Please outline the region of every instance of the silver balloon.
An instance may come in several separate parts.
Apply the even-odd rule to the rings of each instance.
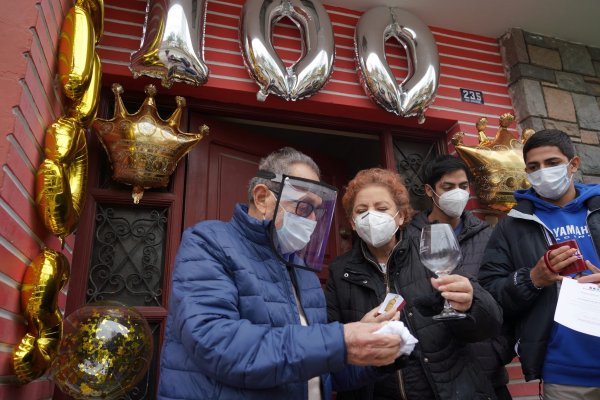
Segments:
[[[418,116],[420,124],[425,121],[424,113],[435,97],[439,83],[439,59],[437,47],[434,37],[428,27],[414,15],[401,9],[381,6],[370,9],[362,15],[356,27],[355,42],[355,48],[363,86],[368,94],[385,110],[404,117]],[[385,42],[392,37],[396,38],[405,48],[408,58],[409,71],[405,80],[399,86],[386,60],[385,51]]]
[[[146,16],[143,36],[140,49],[131,54],[130,68],[135,78],[145,75],[160,79],[163,86],[169,88],[174,81],[182,82],[194,85],[203,85],[208,79],[209,71],[203,57],[206,8],[206,0],[148,0],[146,10]]]
[[[261,88],[256,97],[260,101],[264,101],[270,92],[285,99],[294,101],[315,94],[324,86],[333,71],[334,53],[335,48],[333,30],[328,14],[319,0],[247,0],[243,7],[240,20],[240,41],[243,57],[250,74]],[[303,46],[303,55],[295,64],[287,68],[274,49],[271,38],[273,26],[284,17],[291,19],[302,32]]]

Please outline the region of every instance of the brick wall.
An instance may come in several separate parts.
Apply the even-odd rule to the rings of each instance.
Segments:
[[[4,2],[0,16],[0,86],[2,90],[0,97],[0,208],[0,299],[0,399],[46,399],[52,397],[53,383],[45,377],[26,385],[16,385],[11,358],[15,344],[19,342],[25,331],[25,326],[20,303],[20,286],[26,267],[45,244],[55,249],[61,248],[58,241],[47,232],[36,214],[34,199],[34,183],[35,173],[44,156],[43,152],[45,127],[62,112],[59,89],[54,85],[56,65],[56,52],[60,30],[64,16],[72,4],[72,0],[21,0]],[[69,238],[65,252],[70,260],[73,238]],[[60,305],[64,308],[66,291],[60,295]]]
[[[556,128],[567,132],[575,143],[576,151],[582,160],[581,179],[586,183],[600,183],[600,120],[600,48],[589,47],[527,32],[517,29],[511,29],[501,40],[503,59],[509,79],[509,91],[518,120],[522,128],[532,128],[536,130]]]

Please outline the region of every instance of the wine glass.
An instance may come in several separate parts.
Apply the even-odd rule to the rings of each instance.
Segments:
[[[439,277],[449,275],[459,263],[461,259],[461,253],[459,245],[455,235],[450,225],[439,223],[425,226],[421,231],[419,255],[422,262],[425,266]],[[436,320],[444,320],[465,318],[466,314],[458,312],[452,308],[447,300],[445,300],[443,311],[432,318]]]

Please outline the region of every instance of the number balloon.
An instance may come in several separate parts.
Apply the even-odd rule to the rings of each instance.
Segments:
[[[77,0],[76,4],[85,8],[90,16],[93,23],[94,29],[95,39],[95,43],[98,44],[103,34],[104,26],[104,0]]]
[[[65,17],[61,29],[58,54],[58,73],[65,95],[72,100],[79,100],[88,86],[93,66],[95,53],[94,48],[95,39],[93,22],[87,10],[83,7],[79,5],[74,5],[69,11]]]
[[[385,110],[404,117],[418,116],[420,124],[425,121],[424,112],[433,100],[439,84],[439,60],[437,48],[434,37],[428,27],[415,16],[401,9],[381,6],[370,9],[362,15],[356,27],[355,46],[362,82],[366,92]],[[385,42],[392,37],[399,41],[407,49],[409,72],[405,80],[399,86],[386,60],[385,49]]]
[[[72,120],[67,118],[61,118],[58,122],[50,126],[46,132],[46,153],[47,157],[38,169],[36,176],[36,203],[38,214],[44,223],[49,232],[59,237],[61,241],[75,229],[83,209],[87,185],[88,159],[85,130]]]
[[[334,53],[334,39],[332,26],[328,14],[319,0],[249,0],[244,3],[240,20],[240,40],[243,57],[250,74],[261,88],[256,97],[260,101],[264,101],[270,92],[285,99],[293,101],[316,94],[325,84],[333,71]],[[303,55],[295,64],[287,68],[274,49],[271,38],[273,25],[286,16],[290,19],[302,30],[303,46]]]
[[[131,54],[130,68],[135,78],[144,75],[160,79],[164,87],[171,87],[174,81],[195,85],[202,85],[208,80],[209,70],[203,58],[205,17],[206,13],[206,0],[149,0],[146,11],[146,17],[144,27],[144,34],[140,49]]]
[[[63,254],[45,247],[40,254],[35,258],[26,270],[21,289],[21,303],[27,323],[27,332],[13,351],[13,364],[17,378],[22,383],[27,383],[43,375],[50,365],[58,352],[62,336],[63,321],[61,313],[57,303],[60,290],[64,287],[69,277],[69,262]]]

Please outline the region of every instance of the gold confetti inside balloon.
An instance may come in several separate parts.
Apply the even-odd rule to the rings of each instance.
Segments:
[[[465,133],[461,132],[454,135],[452,141],[460,158],[466,163],[473,175],[476,192],[482,205],[494,210],[505,212],[510,210],[516,203],[512,192],[519,189],[527,189],[530,185],[525,174],[525,166],[522,155],[522,146],[530,135],[532,130],[525,130],[522,134],[522,140],[516,139],[507,129],[515,118],[509,113],[500,116],[500,126],[493,140],[488,139],[484,132],[488,121],[484,118],[479,119],[476,124],[479,137],[479,145],[474,147],[465,146],[462,142]]]
[[[64,333],[59,352],[54,361],[51,368],[52,377],[60,389],[64,393],[77,399],[112,399],[127,392],[142,378],[147,371],[152,359],[153,349],[152,333],[147,322],[135,309],[112,302],[88,304],[66,317],[64,324]]]
[[[179,126],[182,113],[186,104],[184,97],[176,97],[177,108],[168,120],[164,120],[159,116],[154,98],[156,94],[156,89],[154,85],[145,86],[147,97],[138,111],[132,115],[128,113],[119,95],[124,91],[120,84],[113,84],[112,89],[115,95],[115,108],[113,118],[109,120],[96,119],[92,125],[109,157],[113,173],[112,178],[116,181],[127,184],[133,185],[132,196],[136,205],[142,199],[144,189],[151,188],[166,187],[180,159],[208,133],[207,125],[202,125],[198,134],[181,132]]]

